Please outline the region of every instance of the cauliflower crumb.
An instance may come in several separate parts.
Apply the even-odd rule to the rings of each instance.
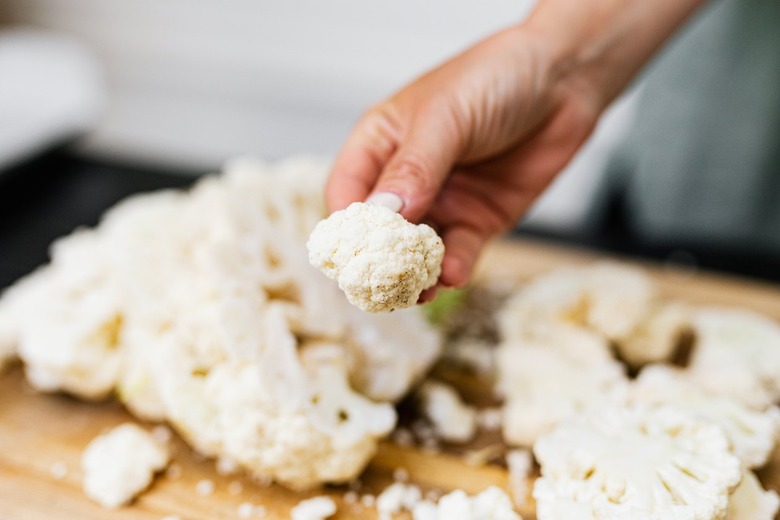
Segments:
[[[616,404],[571,417],[535,444],[534,453],[541,467],[542,477],[536,480],[533,491],[539,520],[616,518],[647,520],[682,518],[697,520],[723,519],[726,513],[729,495],[742,478],[740,461],[730,451],[728,442],[719,427],[695,419],[673,408],[636,406],[620,406]]]
[[[58,480],[62,480],[67,476],[68,472],[68,468],[65,462],[59,461],[51,465],[49,470],[52,477]]]
[[[353,203],[348,208],[334,213],[315,227],[307,244],[310,263],[322,271],[328,277],[337,281],[350,303],[367,312],[384,312],[410,307],[416,304],[422,291],[435,285],[441,271],[441,264],[444,254],[443,242],[433,229],[424,224],[415,225],[407,221],[399,214],[384,207],[368,203]]]
[[[745,471],[741,482],[731,496],[726,520],[774,520],[780,507],[780,498],[774,490],[765,490],[756,476],[752,471]]]
[[[215,490],[215,485],[213,481],[209,479],[202,479],[196,483],[196,493],[201,496],[209,496],[213,494]]]
[[[437,504],[429,501],[421,501],[413,509],[413,520],[522,520],[519,514],[514,511],[511,501],[504,491],[497,487],[492,486],[475,496],[469,497],[463,490],[456,490],[442,497]]]
[[[477,425],[476,421],[477,415],[474,408],[464,403],[454,388],[450,385],[444,383],[432,381],[425,381],[420,390],[420,394],[423,415],[431,422],[436,436],[448,442],[463,443],[467,442],[473,438],[476,432]]]
[[[376,507],[378,514],[380,520],[391,520],[395,514],[399,513],[405,510],[412,510],[417,502],[422,499],[422,493],[419,487],[401,482],[396,482],[383,490],[376,500]]]
[[[323,520],[334,515],[337,509],[335,503],[331,498],[324,496],[320,496],[301,501],[290,511],[291,520]]]
[[[515,506],[522,507],[527,501],[529,489],[528,481],[533,465],[533,457],[529,449],[515,449],[508,452],[506,456],[506,461],[509,472],[510,487]]]
[[[169,461],[169,455],[166,447],[143,429],[132,423],[125,423],[93,439],[83,452],[81,463],[84,474],[83,486],[86,496],[108,508],[115,508],[127,503],[139,493],[148,487],[155,473],[165,468]]]

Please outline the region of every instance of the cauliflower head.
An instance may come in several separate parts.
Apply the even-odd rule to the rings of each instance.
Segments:
[[[385,312],[409,307],[415,304],[423,290],[434,286],[441,272],[441,264],[444,254],[444,247],[441,239],[432,228],[424,224],[415,225],[405,220],[400,214],[381,206],[368,203],[353,203],[348,208],[334,213],[315,227],[307,243],[310,263],[330,278],[337,281],[350,303],[367,312]]]
[[[533,494],[536,500],[538,520],[567,518],[590,519],[660,520],[667,519],[713,520],[726,518],[730,494],[739,483],[742,475],[741,462],[731,453],[727,439],[718,427],[695,419],[673,408],[634,406],[623,407],[617,404],[574,416],[561,423],[555,430],[538,440],[533,450],[541,468],[541,477],[535,482]]]
[[[503,490],[495,486],[491,486],[475,496],[469,496],[462,490],[456,490],[440,498],[438,504],[427,501],[422,501],[413,508],[413,520],[522,520],[520,515],[515,512],[510,498]]]
[[[312,228],[325,216],[322,194],[327,165],[297,158],[273,166],[246,159],[229,164],[222,175],[203,178],[187,192],[166,191],[132,197],[109,210],[96,229],[78,232],[56,242],[51,263],[10,289],[0,300],[1,315],[14,316],[2,339],[18,351],[32,385],[47,391],[63,390],[80,397],[95,398],[115,393],[133,413],[147,420],[170,422],[192,446],[207,456],[232,458],[251,475],[299,489],[353,479],[368,462],[380,438],[392,430],[396,417],[391,402],[401,398],[434,361],[440,350],[440,336],[415,308],[386,315],[370,315],[353,308],[335,284],[309,265],[305,245]]]

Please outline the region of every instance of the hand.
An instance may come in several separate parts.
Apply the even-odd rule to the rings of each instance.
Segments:
[[[332,212],[369,197],[399,212],[410,221],[429,223],[442,235],[446,249],[439,285],[460,286],[468,282],[479,252],[489,237],[511,228],[573,156],[592,131],[600,114],[663,40],[699,0],[659,0],[660,16],[649,16],[647,3],[639,0],[626,3],[603,0],[578,3],[543,1],[535,14],[536,26],[527,23],[498,33],[433,70],[367,112],[358,123],[336,159],[326,191],[327,204]]]
[[[410,221],[426,221],[441,234],[446,248],[440,284],[457,287],[466,283],[481,248],[490,237],[511,227],[573,155],[591,131],[600,112],[586,90],[552,83],[543,48],[515,28],[493,36],[424,76],[368,112],[357,125],[335,162],[326,192],[330,210],[342,209],[353,202],[365,200],[370,194],[391,193],[400,197],[396,208]]]

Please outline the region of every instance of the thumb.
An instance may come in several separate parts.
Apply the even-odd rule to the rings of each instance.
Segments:
[[[457,160],[461,146],[456,134],[456,126],[447,124],[447,120],[417,121],[383,169],[367,201],[382,205],[399,212],[408,220],[415,222],[420,221],[428,212]]]

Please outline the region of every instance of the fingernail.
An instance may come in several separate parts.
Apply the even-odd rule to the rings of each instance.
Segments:
[[[365,201],[365,202],[390,209],[395,212],[400,212],[404,204],[400,196],[391,192],[380,192],[374,194]]]

